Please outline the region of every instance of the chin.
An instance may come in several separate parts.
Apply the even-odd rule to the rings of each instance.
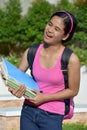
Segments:
[[[50,46],[51,42],[47,39],[44,39],[44,43],[49,44]]]

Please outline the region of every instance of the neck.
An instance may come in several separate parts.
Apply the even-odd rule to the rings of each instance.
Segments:
[[[64,47],[62,44],[54,44],[52,45],[51,43],[51,45],[44,43],[44,49],[48,49],[50,51],[51,50],[52,51],[56,51],[57,49],[57,51]]]

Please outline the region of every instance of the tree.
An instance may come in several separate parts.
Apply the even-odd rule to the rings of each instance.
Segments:
[[[0,22],[1,27],[0,32],[0,42],[3,43],[7,44],[7,47],[8,45],[11,52],[13,44],[16,44],[17,43],[16,34],[17,30],[17,26],[18,26],[21,15],[19,14],[21,13],[20,0],[9,0],[6,4],[6,8],[4,9],[3,14],[1,12],[0,16],[1,15],[0,17],[3,16],[1,19],[2,19],[2,22]]]
[[[38,43],[43,42],[43,34],[45,25],[48,21],[48,19],[52,13],[54,9],[54,5],[52,5],[48,2],[45,0],[36,0],[32,3],[32,7],[30,8],[29,9],[27,13],[22,20],[19,28],[19,34],[22,34],[18,37],[20,37],[20,41],[22,41],[25,46],[28,46],[34,43]]]

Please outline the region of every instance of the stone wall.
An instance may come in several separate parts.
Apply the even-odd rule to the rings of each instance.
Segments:
[[[20,130],[20,117],[19,116],[15,116],[9,117],[0,116],[0,130]]]

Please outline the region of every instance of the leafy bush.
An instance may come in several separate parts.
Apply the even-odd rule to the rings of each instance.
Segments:
[[[18,22],[21,16],[20,15],[21,10],[20,5],[20,0],[10,0],[6,3],[6,7],[4,11],[3,10],[3,15],[1,14],[3,17],[1,19],[3,20],[0,20],[0,42],[3,43],[12,44],[10,43],[14,44],[15,43],[16,44],[17,43],[16,36],[16,32],[17,28],[16,28],[18,24]],[[2,13],[1,10],[0,12]]]
[[[73,13],[74,8],[75,9],[74,5],[70,2],[68,1],[70,0],[61,0],[57,3],[56,8],[58,10],[65,10]]]
[[[8,57],[6,57],[7,60],[16,66],[18,66],[20,58],[10,54]]]
[[[83,65],[87,65],[87,49],[83,49],[75,47],[72,47],[72,48],[74,51],[78,56],[80,60],[80,64]]]
[[[87,49],[87,34],[84,32],[80,31],[77,33],[75,33],[73,38],[74,40],[73,41],[73,45],[81,48],[81,49],[84,48],[82,49]],[[84,40],[83,41],[83,39],[84,39]]]
[[[47,1],[43,0],[36,0],[32,3],[32,7],[30,9],[29,7],[28,13],[24,16],[24,20],[21,21],[19,27],[19,31],[21,35],[22,33],[22,36],[20,38],[21,41],[23,41],[23,45],[28,46],[34,43],[41,43],[43,40],[43,34],[45,26],[46,22],[47,24],[48,19],[53,11],[54,10],[54,6],[48,3]],[[24,30],[24,34],[23,32]]]
[[[87,50],[87,12],[86,14],[87,10],[87,6],[86,5],[80,6],[82,5],[77,6],[79,5],[75,5],[76,9],[73,13],[75,14],[77,21],[78,25],[77,30],[75,36],[75,41],[77,41],[77,43],[81,43],[83,44],[79,44],[77,45],[81,48],[86,48]]]

